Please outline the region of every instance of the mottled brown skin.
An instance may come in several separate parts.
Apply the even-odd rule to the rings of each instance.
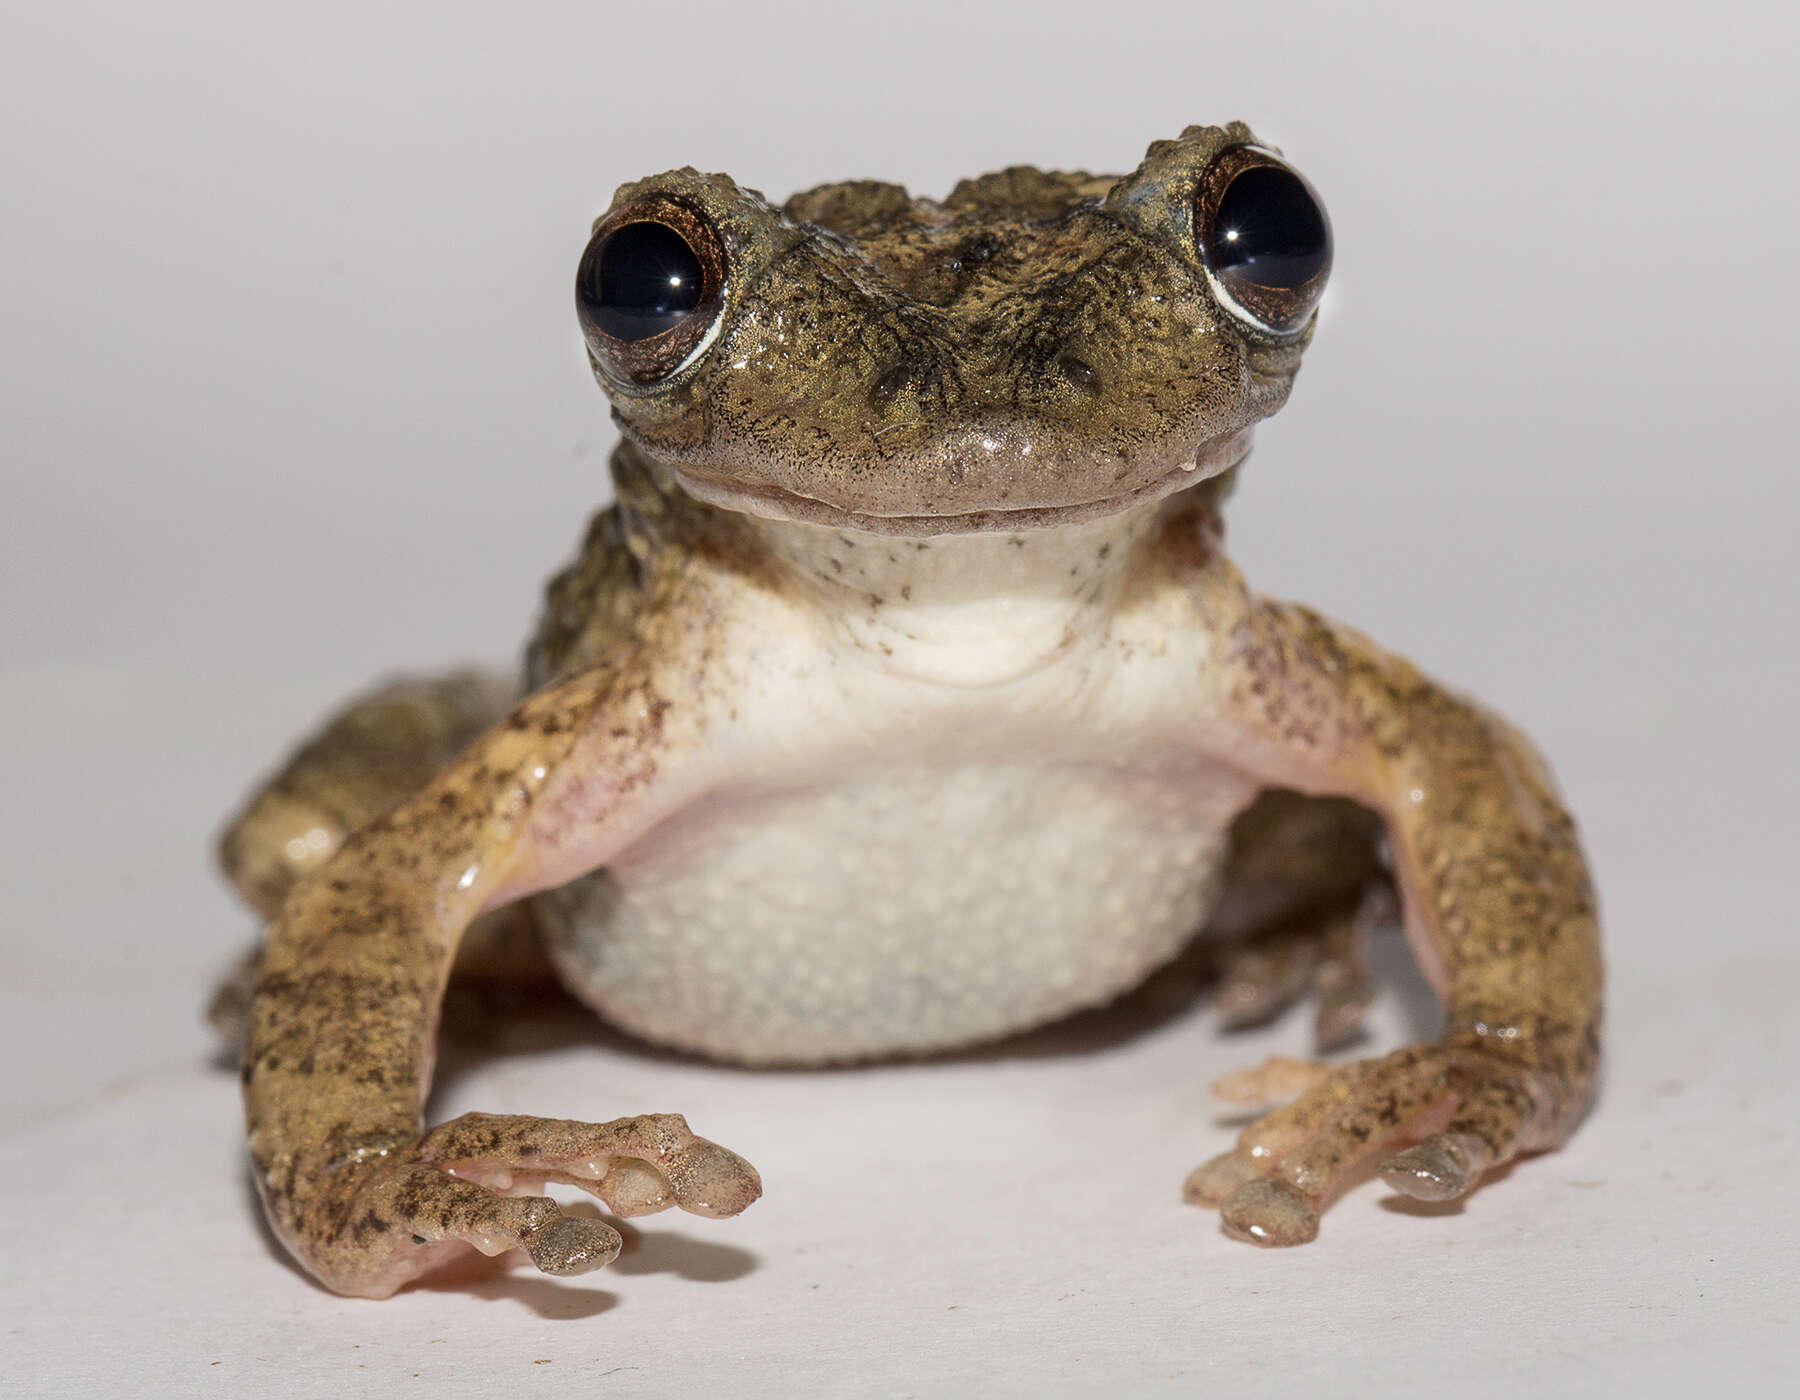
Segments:
[[[741,292],[712,351],[676,380],[645,388],[594,361],[626,438],[691,489],[722,488],[730,502],[776,496],[785,515],[916,535],[974,529],[1004,510],[1012,524],[1029,524],[1031,511],[1102,501],[1110,512],[1133,492],[1156,493],[1172,469],[1203,455],[1210,476],[1247,454],[1249,426],[1283,404],[1307,338],[1257,339],[1224,329],[1191,259],[1168,246],[1187,222],[1196,173],[1218,150],[1252,139],[1246,127],[1192,128],[1177,142],[1157,142],[1137,171],[1123,179],[1020,168],[961,182],[941,204],[874,181],[826,186],[792,197],[780,211],[723,176],[680,170],[622,187],[614,201],[621,208],[650,192],[676,194],[708,212],[722,232]]]
[[[1304,607],[1249,599],[1236,626],[1231,696],[1245,744],[1265,750],[1272,774],[1304,786],[1349,795],[1384,816],[1415,949],[1446,995],[1449,1015],[1443,1040],[1337,1071],[1293,1103],[1247,1127],[1234,1150],[1197,1169],[1186,1186],[1190,1200],[1221,1205],[1227,1231],[1257,1243],[1288,1244],[1312,1238],[1322,1205],[1361,1157],[1434,1121],[1443,1123],[1381,1167],[1390,1186],[1425,1200],[1462,1196],[1492,1165],[1563,1142],[1588,1108],[1598,1064],[1602,973],[1595,899],[1576,834],[1540,756],[1504,722],[1440,688],[1405,661]]]
[[[708,1215],[735,1214],[761,1191],[753,1168],[668,1115],[595,1123],[472,1115],[426,1132],[421,1117],[439,1008],[463,931],[477,915],[585,873],[703,792],[731,762],[737,698],[753,689],[741,619],[795,597],[796,576],[739,512],[831,525],[925,550],[941,535],[1048,529],[1165,498],[1152,528],[1123,545],[1115,619],[1122,629],[1188,628],[1210,637],[1218,663],[1192,676],[1193,745],[1269,790],[1237,820],[1228,887],[1212,926],[1239,946],[1226,1007],[1238,1021],[1273,1014],[1315,980],[1308,945],[1323,940],[1321,1039],[1342,1039],[1368,999],[1356,944],[1391,887],[1375,850],[1384,828],[1413,946],[1449,1006],[1442,1040],[1330,1071],[1188,1179],[1189,1199],[1219,1206],[1228,1232],[1267,1245],[1310,1239],[1326,1202],[1372,1153],[1395,1189],[1430,1200],[1462,1195],[1494,1164],[1562,1142],[1588,1106],[1598,1059],[1601,977],[1594,899],[1574,829],[1537,754],[1510,728],[1344,627],[1251,593],[1222,552],[1218,509],[1254,424],[1284,402],[1308,335],[1265,336],[1227,315],[1200,276],[1187,209],[1200,171],[1251,134],[1238,126],[1190,129],[1122,179],[1015,169],[961,184],[940,204],[873,181],[824,186],[775,207],[724,178],[680,170],[621,189],[616,208],[650,195],[687,200],[718,228],[730,269],[717,339],[665,381],[643,384],[594,357],[626,439],[613,462],[620,504],[597,517],[578,561],[555,580],[528,661],[528,696],[476,737],[464,690],[439,696],[443,715],[385,731],[355,706],[257,798],[225,840],[228,867],[257,907],[280,910],[266,941],[244,1065],[246,1115],[257,1178],[278,1234],[313,1273],[337,1291],[382,1297],[460,1250],[523,1248],[548,1273],[578,1273],[616,1254],[617,1232],[520,1192],[550,1180],[584,1186],[624,1215],[676,1205]]]
[[[761,1194],[757,1175],[740,1157],[693,1135],[678,1116],[660,1115],[602,1124],[472,1115],[420,1135],[420,1105],[430,1081],[437,1017],[460,933],[479,910],[540,886],[573,788],[598,787],[582,804],[586,819],[604,823],[606,813],[656,781],[680,790],[675,768],[705,741],[667,692],[670,675],[713,664],[701,572],[711,562],[698,555],[687,568],[672,563],[659,581],[661,612],[682,620],[664,627],[648,606],[630,645],[529,698],[411,797],[352,835],[323,869],[298,883],[265,941],[243,1070],[251,1155],[266,1205],[279,1233],[313,1273],[339,1292],[381,1297],[470,1244],[489,1253],[520,1246],[548,1273],[580,1272],[609,1262],[620,1246],[617,1232],[601,1222],[564,1216],[548,1198],[497,1194],[551,1181],[581,1186],[625,1216],[676,1206],[704,1215],[733,1215]]]

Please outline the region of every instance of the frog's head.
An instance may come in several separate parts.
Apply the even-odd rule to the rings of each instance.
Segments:
[[[1309,186],[1238,123],[1153,144],[1138,170],[1121,179],[1020,167],[960,183],[943,202],[911,198],[900,186],[866,181],[819,186],[777,208],[723,176],[680,170],[623,186],[596,226],[577,273],[577,306],[594,369],[628,438],[702,500],[753,513],[905,535],[1023,528],[1110,513],[1230,469],[1248,453],[1251,426],[1285,402],[1331,262],[1328,222]]]

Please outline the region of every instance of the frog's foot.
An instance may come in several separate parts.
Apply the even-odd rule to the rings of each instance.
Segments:
[[[223,1040],[225,1058],[234,1065],[240,1060],[249,1036],[251,1002],[261,967],[261,946],[257,945],[238,957],[215,990],[206,1008],[206,1019]]]
[[[649,1214],[674,1206],[710,1218],[735,1215],[761,1196],[761,1182],[754,1168],[737,1154],[692,1133],[680,1115],[647,1115],[600,1123],[471,1113],[428,1131],[412,1149],[384,1159],[354,1192],[336,1239],[312,1257],[321,1279],[338,1292],[382,1298],[470,1247],[490,1256],[522,1248],[539,1270],[552,1275],[577,1275],[611,1263],[622,1245],[619,1233],[603,1221],[564,1213],[553,1199],[528,1193],[551,1181],[580,1187],[621,1217]]]
[[[1566,1117],[1544,1075],[1491,1053],[1468,1038],[1410,1048],[1322,1073],[1295,1101],[1262,1117],[1243,1130],[1235,1148],[1195,1169],[1183,1188],[1188,1201],[1220,1209],[1224,1230],[1235,1238],[1266,1246],[1301,1244],[1316,1237],[1322,1210],[1372,1154],[1389,1152],[1380,1172],[1393,1189],[1418,1199],[1440,1202],[1466,1194],[1486,1171],[1522,1152],[1551,1147],[1561,1134],[1548,1126]]]
[[[1314,1045],[1322,1053],[1355,1040],[1374,997],[1374,985],[1366,966],[1366,946],[1371,931],[1397,917],[1391,885],[1384,879],[1371,880],[1353,900],[1310,912],[1233,942],[1223,951],[1221,976],[1212,999],[1228,1030],[1263,1024],[1311,993],[1315,996]]]

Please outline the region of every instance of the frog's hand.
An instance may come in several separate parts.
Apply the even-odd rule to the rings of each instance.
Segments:
[[[755,1168],[736,1154],[692,1133],[681,1115],[642,1115],[604,1123],[471,1113],[432,1129],[416,1142],[382,1153],[377,1160],[341,1164],[312,1185],[311,1233],[283,1233],[290,1247],[325,1284],[345,1294],[382,1298],[471,1247],[491,1256],[518,1247],[546,1274],[575,1275],[604,1266],[618,1255],[622,1238],[612,1226],[595,1218],[565,1215],[554,1200],[529,1192],[551,1182],[578,1187],[601,1199],[616,1216],[648,1215],[675,1205],[697,1215],[721,1217],[738,1214],[761,1194]],[[275,1210],[272,1179],[264,1184]]]
[[[1594,896],[1576,833],[1541,759],[1506,723],[1443,691],[1402,660],[1304,609],[1259,601],[1246,606],[1222,675],[1223,753],[1273,784],[1357,798],[1386,821],[1415,956],[1448,1005],[1444,1039],[1332,1071],[1291,1104],[1251,1124],[1234,1150],[1202,1166],[1188,1179],[1188,1198],[1220,1208],[1229,1233],[1261,1244],[1292,1244],[1313,1238],[1323,1206],[1369,1154],[1388,1153],[1381,1172],[1393,1188],[1427,1201],[1460,1197],[1489,1169],[1521,1153],[1547,1149],[1564,1141],[1589,1104],[1598,1063],[1602,971]]]
[[[546,1272],[571,1273],[605,1264],[617,1251],[617,1233],[599,1222],[563,1215],[548,1198],[508,1195],[550,1180],[582,1186],[627,1215],[674,1204],[710,1216],[736,1213],[756,1198],[761,1186],[747,1162],[689,1132],[681,1118],[661,1115],[600,1124],[471,1115],[421,1135],[420,1104],[429,1082],[438,1009],[461,932],[476,914],[594,868],[701,791],[718,769],[700,702],[673,703],[670,675],[691,688],[693,666],[654,668],[646,648],[631,646],[591,669],[531,697],[413,797],[350,837],[331,862],[296,888],[270,933],[254,1000],[244,1074],[246,1112],[255,1171],[276,1232],[306,1267],[337,1292],[382,1297],[468,1246],[491,1254],[519,1246]]]

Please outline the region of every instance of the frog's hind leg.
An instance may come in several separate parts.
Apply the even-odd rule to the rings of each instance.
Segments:
[[[273,919],[297,880],[322,864],[352,832],[398,805],[502,716],[520,698],[517,683],[486,672],[462,669],[442,677],[399,679],[352,701],[296,750],[276,774],[252,794],[221,834],[218,851],[223,872],[258,913]]]
[[[1374,993],[1364,960],[1368,932],[1396,917],[1397,903],[1382,857],[1382,825],[1374,813],[1348,800],[1315,798],[1286,790],[1268,790],[1234,822],[1223,896],[1207,932],[1220,943],[1221,977],[1213,997],[1224,1023],[1232,1029],[1266,1022],[1311,992],[1316,998],[1314,1041],[1320,1051],[1338,1048],[1356,1037]]]
[[[520,699],[520,686],[510,678],[475,670],[461,670],[438,677],[400,679],[353,700],[296,750],[276,774],[253,793],[223,831],[217,849],[222,870],[257,914],[273,919],[299,879],[324,863],[349,834],[392,809],[495,723]],[[464,978],[529,979],[548,973],[527,911],[523,906],[494,912],[472,926],[459,951],[456,974]],[[242,1045],[261,947],[250,950],[229,973],[210,1004],[208,1018],[234,1044]]]

